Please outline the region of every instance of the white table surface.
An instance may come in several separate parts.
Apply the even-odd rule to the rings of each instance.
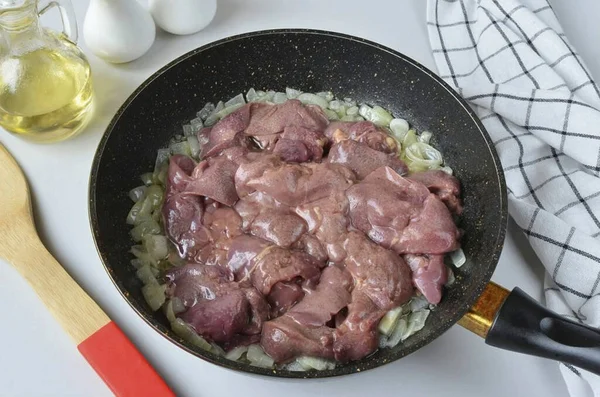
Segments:
[[[186,396],[347,396],[383,395],[444,396],[567,396],[567,390],[556,364],[550,361],[502,351],[485,345],[483,341],[457,325],[435,341],[405,359],[368,372],[347,377],[312,381],[288,381],[246,376],[208,364],[171,344],[144,323],[121,297],[107,276],[96,253],[88,222],[87,185],[92,159],[99,140],[112,115],[136,87],[156,70],[171,60],[201,45],[234,34],[270,28],[298,27],[333,30],[367,38],[402,52],[435,70],[429,48],[425,20],[425,0],[373,0],[368,2],[356,0],[219,0],[219,10],[213,23],[204,31],[191,36],[180,37],[159,32],[153,48],[143,57],[132,63],[118,66],[107,64],[90,54],[98,102],[95,118],[85,132],[73,140],[50,146],[41,146],[22,141],[0,130],[0,141],[8,147],[24,169],[31,184],[40,234],[50,250],[72,275],[126,332],[177,393]],[[110,396],[110,392],[84,360],[23,279],[6,263],[0,261],[0,396]],[[600,78],[600,27],[596,20],[600,7],[597,0],[578,0],[576,8],[572,1],[554,0],[555,9],[571,41],[581,53],[596,78]],[[511,223],[505,247],[493,280],[511,288],[517,285],[538,299],[542,298],[542,268],[519,230]],[[73,0],[81,29],[89,0]],[[82,39],[80,45],[88,53]]]

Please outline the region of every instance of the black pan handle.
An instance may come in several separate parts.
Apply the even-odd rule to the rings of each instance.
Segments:
[[[567,319],[545,308],[519,288],[515,288],[507,297],[498,311],[485,339],[487,344],[504,349],[527,354],[551,359],[567,363],[600,375],[600,329],[593,328]]]

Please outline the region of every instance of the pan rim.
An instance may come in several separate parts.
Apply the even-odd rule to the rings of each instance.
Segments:
[[[378,367],[397,360],[410,354],[434,340],[459,321],[481,295],[496,268],[504,243],[508,219],[506,184],[500,160],[494,148],[493,142],[482,123],[468,103],[447,83],[426,67],[404,54],[372,41],[347,34],[324,30],[295,28],[284,28],[253,31],[223,38],[192,50],[171,61],[147,78],[125,101],[117,111],[106,128],[95,152],[89,179],[88,200],[88,216],[95,247],[102,264],[111,281],[119,293],[137,315],[145,321],[150,327],[176,346],[204,360],[222,367],[246,373],[281,378],[322,378],[353,374]],[[460,306],[453,311],[448,322],[432,331],[426,340],[401,350],[394,356],[388,359],[380,360],[364,359],[357,362],[337,367],[333,370],[301,372],[260,368],[228,360],[211,353],[194,349],[190,344],[171,334],[167,328],[142,312],[130,301],[126,291],[122,289],[108,266],[108,260],[99,249],[99,239],[98,216],[96,208],[96,191],[98,171],[108,141],[118,121],[137,96],[165,72],[197,54],[226,43],[261,36],[282,34],[327,36],[357,42],[387,53],[415,67],[448,92],[467,113],[485,141],[496,171],[501,211],[500,220],[495,231],[497,236],[494,254],[489,260],[489,265],[482,275],[483,282],[475,287],[472,293],[463,300]]]

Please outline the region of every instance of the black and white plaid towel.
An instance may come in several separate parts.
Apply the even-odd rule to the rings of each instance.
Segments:
[[[554,13],[547,0],[428,0],[428,28],[430,41],[439,74],[473,105],[491,136],[499,153],[507,181],[510,214],[523,231],[547,270],[546,285],[546,303],[551,309],[592,326],[600,327],[600,91],[582,61],[566,38]],[[600,377],[571,366],[560,365],[571,396],[600,396]]]

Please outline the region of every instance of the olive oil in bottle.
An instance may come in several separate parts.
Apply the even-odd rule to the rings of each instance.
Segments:
[[[0,57],[0,126],[6,130],[27,139],[39,142],[56,142],[76,135],[86,124],[93,112],[93,91],[90,67],[85,57],[76,45],[63,34],[59,34],[39,27],[36,0],[27,0],[17,8],[0,11],[0,27],[5,40],[5,49]]]

